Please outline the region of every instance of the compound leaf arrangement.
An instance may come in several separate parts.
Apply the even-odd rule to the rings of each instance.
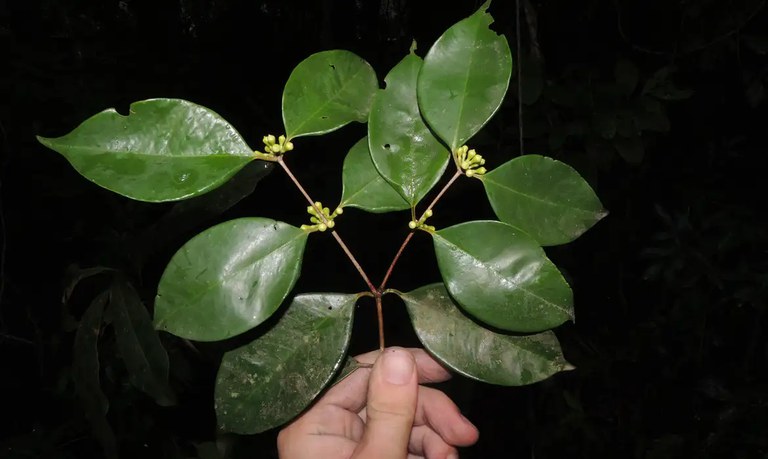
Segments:
[[[541,247],[571,242],[607,214],[596,195],[574,169],[559,161],[536,155],[524,155],[492,168],[468,143],[498,110],[508,89],[513,61],[507,41],[489,28],[493,20],[486,5],[448,29],[421,59],[413,48],[387,75],[382,90],[369,63],[349,51],[337,50],[316,53],[297,65],[284,87],[282,108],[285,135],[266,135],[258,151],[249,147],[233,127],[213,111],[181,99],[153,99],[134,103],[126,117],[111,109],[95,115],[61,138],[39,138],[41,143],[65,156],[83,176],[103,187],[133,199],[151,202],[175,201],[197,196],[223,185],[246,165],[257,160],[279,165],[308,202],[309,222],[299,227],[262,217],[241,218],[216,225],[191,239],[170,259],[156,291],[154,327],[196,342],[224,340],[251,330],[285,307],[280,319],[259,338],[224,355],[217,378],[214,404],[221,429],[251,435],[286,423],[306,408],[325,387],[357,367],[347,355],[356,301],[364,295],[376,299],[380,346],[383,350],[382,297],[392,293],[404,301],[416,332],[425,348],[437,359],[460,374],[488,383],[511,386],[531,384],[570,368],[551,329],[573,318],[573,296],[569,285]],[[331,132],[352,122],[368,123],[368,135],[350,148],[342,170],[343,190],[340,203],[332,210],[310,196],[291,172],[287,160],[301,161],[301,151],[293,152],[295,138]],[[379,286],[371,281],[335,229],[337,220],[348,206],[376,213],[410,210],[409,231]],[[365,292],[300,294],[283,307],[299,276],[307,239],[325,231],[332,234],[368,287]],[[438,230],[426,222],[441,198],[458,179],[480,180],[499,221],[471,221]],[[387,287],[390,276],[404,249],[417,232],[432,238],[442,281],[406,293]],[[427,206],[421,201],[445,178],[443,186]]]

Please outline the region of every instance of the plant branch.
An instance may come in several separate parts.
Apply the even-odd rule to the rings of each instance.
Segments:
[[[384,290],[389,279],[395,266],[403,252],[405,248],[408,244],[413,236],[416,230],[411,230],[408,234],[404,240],[392,261],[379,287],[379,292]]]
[[[378,292],[382,292],[385,288],[394,268],[402,254],[405,248],[413,237],[415,231],[411,231],[406,237],[392,261],[379,287]],[[429,205],[425,212],[432,209],[458,178],[460,176],[464,174],[458,169]]]
[[[367,285],[371,292],[376,295],[377,291],[373,284],[359,263],[346,245],[336,231],[332,230],[331,233],[335,239]],[[315,203],[288,167],[281,155],[277,159],[277,163],[279,164],[312,207],[316,210],[317,214],[323,221],[328,226],[328,221],[319,207]]]
[[[376,293],[375,297],[377,312],[378,323],[379,335],[379,347],[382,352],[385,348],[384,331],[383,318],[382,301],[382,297],[380,293]]]
[[[457,169],[457,170],[451,178],[441,190],[438,194],[429,205],[425,212],[432,209],[442,197],[445,193],[453,184],[457,180],[459,176],[463,175],[462,171]]]

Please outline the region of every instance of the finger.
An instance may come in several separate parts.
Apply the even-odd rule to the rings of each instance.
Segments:
[[[423,349],[419,348],[406,348],[415,358],[419,374],[419,384],[443,382],[451,378],[451,374],[445,368]],[[381,352],[377,350],[356,356],[355,358],[359,363],[373,364],[380,353]]]
[[[416,413],[414,419],[414,426],[427,426],[439,434],[444,441],[451,445],[458,446],[469,446],[477,442],[479,435],[477,428],[469,420],[465,418],[452,400],[441,391],[431,388],[420,386]],[[364,423],[367,419],[366,408],[363,408],[358,414]]]
[[[317,405],[324,404],[332,404],[356,413],[365,406],[370,372],[371,368],[359,368],[339,383],[331,388],[318,400]],[[420,383],[432,383],[445,381],[451,378],[451,374],[421,348],[407,348],[414,357],[418,371]],[[354,357],[358,362],[366,364],[373,364],[381,352],[377,350]]]
[[[418,382],[416,363],[413,354],[402,348],[391,348],[384,351],[376,361],[370,376],[366,409],[367,420],[363,436],[352,457],[360,459],[374,457],[378,459],[405,459],[417,404]]]
[[[417,455],[423,456],[429,459],[458,459],[458,453],[456,448],[446,443],[440,435],[426,425],[413,428],[409,442],[409,453]]]
[[[297,437],[289,431],[281,431],[277,438],[278,454],[279,458],[292,459],[342,458],[347,458],[351,456],[357,444],[354,440],[327,435]]]
[[[477,442],[479,435],[477,428],[463,416],[455,403],[445,394],[437,389],[421,386],[419,390],[417,411],[415,415],[414,426],[428,426],[438,434],[448,444],[456,446],[468,446]]]

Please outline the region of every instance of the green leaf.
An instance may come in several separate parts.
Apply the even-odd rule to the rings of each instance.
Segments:
[[[157,403],[162,406],[169,406],[175,404],[175,397],[169,385],[169,363],[168,356],[161,342],[157,332],[153,327],[151,318],[147,310],[133,286],[124,279],[118,276],[113,283],[110,292],[110,303],[108,313],[112,320],[118,349],[128,371],[132,384],[154,398]]]
[[[368,125],[369,145],[372,160],[381,175],[392,184],[411,206],[415,206],[439,180],[450,159],[450,154],[437,138],[435,138],[421,117],[416,97],[416,86],[422,59],[411,53],[399,62],[389,73],[385,79],[386,88],[379,91],[372,107]]]
[[[509,386],[517,386],[529,384],[545,379],[558,372],[574,368],[564,359],[555,334],[551,332],[522,336],[514,336],[497,333],[480,326],[462,314],[450,297],[444,285],[438,283],[425,286],[405,294],[400,294],[405,303],[419,339],[428,351],[445,365],[457,372],[474,379],[493,384]]]
[[[234,206],[243,199],[253,193],[259,181],[272,171],[274,167],[274,163],[263,161],[255,161],[248,164],[227,182],[215,190],[197,197],[175,203],[169,211],[150,227],[143,231],[137,239],[136,245],[143,254],[151,254],[158,250],[163,250],[176,241],[179,236],[202,224],[219,216]]]
[[[424,118],[437,135],[454,151],[479,131],[498,109],[507,91],[512,69],[512,57],[506,38],[489,29],[493,19],[486,11],[489,5],[489,0],[476,13],[452,26],[436,41],[426,56],[418,80],[418,101]]]
[[[292,72],[285,86],[282,101],[283,120],[288,138],[328,133],[354,121],[363,122],[367,120],[372,101],[378,86],[376,74],[367,62],[355,54],[345,50],[331,50],[313,54],[301,62]]]
[[[216,113],[204,107],[180,99],[153,99],[132,103],[127,117],[111,108],[88,119],[67,135],[57,138],[37,138],[42,144],[62,154],[80,174],[100,186],[133,199],[151,202],[175,201],[199,195],[218,187],[254,158],[253,153],[237,131]]]
[[[439,269],[450,293],[469,314],[486,323],[505,330],[526,333],[536,332],[552,328],[573,317],[571,289],[555,266],[547,257],[536,241],[522,231],[507,224],[493,221],[474,221],[460,224],[432,233]]]
[[[359,295],[349,294],[305,294],[296,296],[284,315],[273,328],[249,344],[225,354],[218,373],[215,394],[217,419],[220,428],[226,431],[244,434],[259,433],[287,422],[306,408],[330,381],[342,364],[349,344],[355,303]]]
[[[263,218],[242,218],[220,224],[201,233],[189,241],[174,255],[161,278],[155,304],[155,327],[181,337],[201,341],[215,341],[235,336],[256,326],[272,315],[291,290],[300,273],[302,257],[308,233],[285,223]]]
[[[524,231],[544,246],[563,244],[574,240],[606,215],[601,203],[589,185],[574,169],[562,162],[538,155],[525,155],[506,162],[481,178],[491,204],[499,219]]]
[[[106,417],[109,406],[109,402],[101,388],[100,379],[100,369],[98,343],[102,322],[103,312],[108,300],[108,292],[103,292],[96,296],[84,313],[74,338],[72,375],[74,380],[75,390],[83,405],[86,417],[90,423],[94,435],[100,443],[107,458],[117,458],[117,448],[116,439]]]
[[[368,145],[368,137],[364,137],[351,148],[344,161],[342,176],[343,187],[340,207],[356,207],[370,212],[379,213],[409,209],[410,205],[403,198],[378,172],[371,158]]]

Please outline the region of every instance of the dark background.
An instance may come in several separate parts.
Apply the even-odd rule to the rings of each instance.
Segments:
[[[575,166],[590,182],[611,214],[573,244],[547,249],[575,290],[577,322],[557,329],[566,356],[578,369],[526,388],[501,388],[458,378],[443,387],[481,431],[480,443],[461,453],[470,458],[768,458],[768,347],[765,334],[768,273],[764,168],[767,140],[768,22],[763,0],[555,0],[540,2],[521,0],[524,152],[550,155]],[[108,106],[125,113],[130,102],[155,97],[181,97],[212,108],[232,123],[255,148],[264,134],[281,132],[280,91],[292,68],[310,53],[333,48],[351,49],[370,62],[382,78],[417,39],[422,56],[441,32],[479,7],[476,1],[441,2],[439,6],[413,0],[252,0],[0,0],[0,130],[3,251],[0,260],[0,457],[84,458],[104,456],[74,390],[76,375],[71,371],[73,336],[85,306],[110,283],[108,273],[83,280],[65,305],[61,295],[72,283],[72,267],[109,266],[125,273],[149,305],[165,262],[189,237],[217,222],[245,215],[266,216],[298,225],[304,222],[304,202],[281,173],[270,174],[235,207],[188,211],[181,220],[166,216],[174,206],[137,203],[100,189],[78,175],[63,158],[38,144],[33,135],[59,136]],[[171,359],[171,383],[180,399],[176,406],[162,408],[129,384],[109,331],[101,338],[102,386],[110,401],[108,418],[122,457],[217,458],[212,382],[222,353],[237,343],[189,346],[170,336],[162,336]],[[340,168],[346,150],[366,132],[364,126],[354,125],[323,137],[300,139],[288,161],[313,196],[331,205],[340,197]],[[491,7],[496,29],[508,37],[516,64],[510,91],[499,113],[472,143],[494,165],[520,154],[515,2],[498,0]],[[350,209],[341,219],[339,230],[374,279],[380,278],[406,231],[407,214],[376,216]],[[364,286],[328,236],[310,241],[297,291],[361,291]],[[492,217],[478,182],[464,180],[440,203],[432,223],[440,228],[462,220]],[[439,279],[429,238],[418,236],[403,258],[390,286],[406,291]],[[229,458],[276,458],[273,431],[252,437],[219,436],[219,445]],[[387,297],[387,336],[390,345],[417,345],[402,304]],[[363,352],[377,347],[372,303],[360,303],[351,352]],[[626,70],[614,73],[619,61],[638,70],[638,83],[627,88]]]

